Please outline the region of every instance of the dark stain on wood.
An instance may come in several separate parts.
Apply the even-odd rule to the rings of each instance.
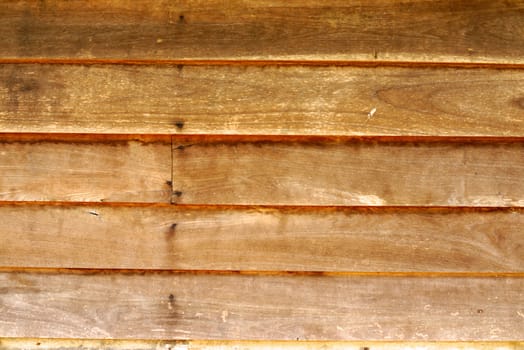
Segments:
[[[167,240],[172,240],[174,238],[176,231],[177,226],[178,224],[176,223],[174,223],[170,225],[166,236]]]
[[[34,109],[38,99],[38,91],[40,87],[39,81],[33,78],[29,78],[16,74],[16,70],[12,68],[11,73],[5,81],[5,85],[8,92],[8,111],[18,115],[22,106],[30,109]],[[19,100],[28,100],[32,102],[31,104],[21,104]]]
[[[517,107],[523,109],[524,109],[524,97],[519,97],[521,98],[517,98],[513,100],[513,104]]]
[[[22,56],[26,56],[31,55],[32,48],[35,43],[31,39],[34,33],[34,29],[38,26],[38,21],[33,15],[32,11],[27,7],[22,13],[20,17],[21,18],[17,29],[17,40],[16,47],[18,50],[18,55]]]

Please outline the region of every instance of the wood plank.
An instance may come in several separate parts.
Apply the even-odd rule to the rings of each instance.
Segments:
[[[0,228],[0,267],[138,269],[278,271],[400,272],[524,273],[524,256],[521,251],[524,244],[524,211],[424,209],[396,209],[374,210],[350,209],[338,210],[324,209],[308,210],[268,209],[215,209],[159,207],[112,207],[97,205],[68,206],[2,205],[0,209],[3,224]]]
[[[0,127],[3,132],[96,133],[299,135],[473,136],[524,137],[524,70],[399,68],[391,67],[361,68],[357,67],[193,66],[136,66],[16,65],[0,65]]]
[[[0,39],[0,56],[6,58],[160,59],[275,60],[326,60],[483,62],[524,63],[524,3],[520,0],[505,1],[501,0],[449,0],[434,2],[418,0],[402,1],[398,0],[348,1],[341,0],[288,2],[284,0],[248,1],[237,0],[225,2],[218,0],[199,2],[188,0],[168,1],[83,0],[71,2],[52,0],[42,2],[11,0],[2,2],[0,8],[0,25],[5,32]]]
[[[156,273],[119,274],[110,272],[60,273],[2,272],[0,276],[0,336],[11,337],[154,339],[225,339],[248,340],[463,340],[489,340],[514,341],[521,338],[524,325],[524,278],[418,277],[297,276],[222,274],[184,274]]]
[[[10,138],[1,138],[0,143],[0,201],[89,201],[100,202],[104,201],[123,202],[169,202],[171,186],[167,181],[171,181],[171,144],[163,142],[147,142],[128,140],[112,140],[107,141],[78,139],[46,141],[38,140],[17,141]]]
[[[437,142],[415,143],[389,142],[276,142],[264,140],[249,142],[237,142],[233,140],[210,141],[190,139],[185,142],[174,142],[173,202],[181,204],[237,204],[260,205],[348,205],[373,206],[524,206],[524,143],[455,143]]]
[[[157,350],[161,349],[172,350],[225,350],[230,349],[241,350],[263,350],[272,349],[295,350],[313,350],[317,349],[330,350],[362,350],[366,349],[383,350],[485,350],[523,350],[524,342],[395,342],[389,341],[385,342],[329,341],[231,341],[179,340],[92,340],[70,339],[26,339],[0,338],[0,349],[5,350],[103,350]]]

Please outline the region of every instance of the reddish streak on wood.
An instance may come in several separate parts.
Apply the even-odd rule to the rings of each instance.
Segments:
[[[103,134],[81,133],[0,133],[0,142],[53,141],[67,142],[69,143],[135,141],[150,142],[161,142],[165,143],[174,142],[201,143],[240,143],[244,142],[248,143],[261,142],[308,143],[312,142],[319,143],[350,142],[405,143],[413,142],[422,143],[466,143],[471,144],[516,143],[524,143],[524,137],[501,137],[479,136],[360,136],[329,136],[307,135],[238,135],[184,134]]]
[[[100,269],[78,268],[46,268],[24,267],[4,267],[0,266],[0,272],[17,272],[47,274],[63,274],[86,275],[108,275],[112,274],[127,275],[161,274],[220,275],[238,275],[261,276],[341,276],[368,277],[397,277],[401,278],[410,277],[455,277],[460,278],[464,277],[517,278],[524,278],[524,272],[385,272],[375,271],[371,272],[353,271],[262,271],[240,270],[193,270],[171,269]]]
[[[0,58],[0,64],[49,64],[90,65],[174,65],[197,66],[341,66],[364,67],[395,67],[418,68],[456,68],[475,69],[480,68],[503,69],[524,69],[524,64],[512,63],[499,63],[495,62],[491,63],[473,62],[444,62],[400,61],[370,61],[342,60],[338,61],[334,60],[319,61],[311,60],[175,60],[165,59],[161,60],[147,59],[92,59],[82,58],[78,59],[66,58]]]
[[[345,206],[309,205],[305,206],[295,205],[260,205],[230,204],[182,204],[143,202],[86,202],[80,201],[76,202],[62,201],[0,201],[0,206],[62,206],[66,207],[85,206],[94,208],[101,207],[154,207],[163,208],[170,207],[182,210],[192,210],[196,211],[205,210],[215,210],[219,211],[230,210],[272,210],[282,212],[290,212],[299,211],[303,212],[322,211],[333,211],[356,212],[370,213],[387,212],[439,212],[443,213],[460,212],[513,212],[517,213],[524,212],[524,207],[493,207],[447,206],[374,206],[370,205],[362,206]]]

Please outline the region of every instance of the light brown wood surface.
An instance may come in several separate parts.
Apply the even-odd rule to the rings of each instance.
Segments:
[[[40,2],[9,0],[0,4],[0,24],[4,32],[0,39],[0,57],[9,58],[152,59],[282,60],[326,60],[484,62],[524,63],[524,3],[519,0],[506,1],[498,0],[450,0],[431,2],[418,0],[404,1],[395,0],[351,1],[338,0],[289,2],[284,0],[251,1],[192,1],[188,0],[162,1],[87,0],[68,2],[53,0]]]
[[[0,0],[0,283],[0,349],[162,349],[171,350],[268,349],[462,349],[524,349],[524,0],[306,0],[293,2],[282,0],[75,0]]]
[[[32,205],[2,205],[0,209],[1,225],[0,267],[136,269],[173,269],[204,270],[381,272],[502,272],[524,272],[524,256],[521,251],[524,244],[524,212],[520,210],[502,211],[498,210],[398,209],[376,210],[350,209],[340,210],[318,209],[313,210],[259,209],[216,209],[160,207],[110,207],[99,205],[64,206]]]
[[[10,337],[153,339],[326,340],[519,340],[524,326],[524,278],[402,277],[388,277],[241,275],[146,273],[121,274],[110,272],[77,274],[53,273],[3,272],[0,276],[0,335]]]
[[[49,350],[157,350],[161,349],[172,350],[261,350],[273,349],[294,350],[361,350],[365,349],[384,350],[523,350],[524,342],[402,342],[386,341],[382,342],[370,341],[261,341],[235,341],[177,340],[133,340],[93,340],[71,339],[19,339],[8,338],[0,340],[0,350],[34,350],[38,349]]]
[[[171,180],[171,144],[162,142],[144,142],[128,140],[99,141],[77,140],[72,139],[65,141],[43,141],[27,140],[18,142],[13,140],[0,139],[0,201],[87,201],[102,202],[168,202],[170,198],[171,186],[166,182]]]
[[[517,340],[521,338],[524,325],[524,277],[489,278],[464,277],[386,277],[269,275],[137,273],[121,274],[112,272],[100,273],[51,273],[1,272],[0,279],[0,336],[15,337],[102,338],[133,339],[220,339],[255,340],[454,340]]]
[[[0,65],[0,129],[4,132],[31,132],[189,134],[304,135],[472,136],[524,137],[524,70],[380,67],[372,68],[345,67],[205,66],[123,66],[115,65],[91,66],[30,64],[26,65]]]
[[[174,141],[173,202],[181,204],[341,205],[384,206],[524,206],[524,143],[458,143],[344,142],[274,142],[262,141],[244,142],[226,141],[208,142],[188,139],[185,143],[178,139]]]

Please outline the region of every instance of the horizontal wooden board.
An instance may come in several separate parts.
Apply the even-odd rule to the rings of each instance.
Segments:
[[[403,68],[387,67],[365,68],[351,67],[157,66],[130,66],[108,65],[99,66],[51,65],[8,65],[0,65],[0,128],[2,132],[99,133],[298,135],[484,136],[507,137],[524,137],[524,70]]]
[[[524,3],[519,0],[504,1],[500,0],[449,0],[434,2],[415,0],[406,1],[394,0],[353,1],[335,0],[323,1],[311,0],[294,3],[283,0],[192,1],[188,0],[167,1],[83,0],[73,2],[56,0],[37,2],[26,0],[7,0],[0,4],[0,26],[5,30],[0,39],[0,57],[9,58],[158,59],[275,60],[325,60],[491,62],[524,63]]]
[[[0,337],[18,337],[150,339],[322,340],[520,340],[524,326],[524,278],[423,277],[280,276],[276,275],[202,274],[139,273],[135,274],[97,273],[74,274],[56,273],[2,272],[0,278]]]
[[[339,210],[321,209],[312,210],[260,209],[214,209],[163,207],[131,207],[83,206],[3,205],[0,209],[1,224],[0,229],[0,266],[8,267],[138,269],[280,271],[400,272],[524,272],[524,231],[524,212],[520,210],[507,211],[428,209]]]
[[[524,206],[524,143],[431,143],[316,142],[287,142],[259,141],[247,142],[223,141],[209,142],[188,139],[186,143],[179,140],[174,141],[173,203],[185,204],[314,205],[409,206]]]
[[[128,140],[98,141],[75,140],[65,141],[15,141],[10,138],[0,139],[0,200],[7,201],[90,201],[99,202],[103,201],[124,202],[169,202],[171,189],[171,144],[162,142],[145,142]]]
[[[236,341],[175,340],[171,341],[147,340],[92,340],[70,339],[21,339],[5,338],[0,340],[0,349],[5,350],[133,350],[157,350],[161,349],[170,350],[261,350],[273,349],[294,350],[314,350],[318,349],[329,350],[362,350],[366,349],[383,350],[520,350],[524,349],[524,342],[396,342],[390,341],[386,342],[328,341]]]

